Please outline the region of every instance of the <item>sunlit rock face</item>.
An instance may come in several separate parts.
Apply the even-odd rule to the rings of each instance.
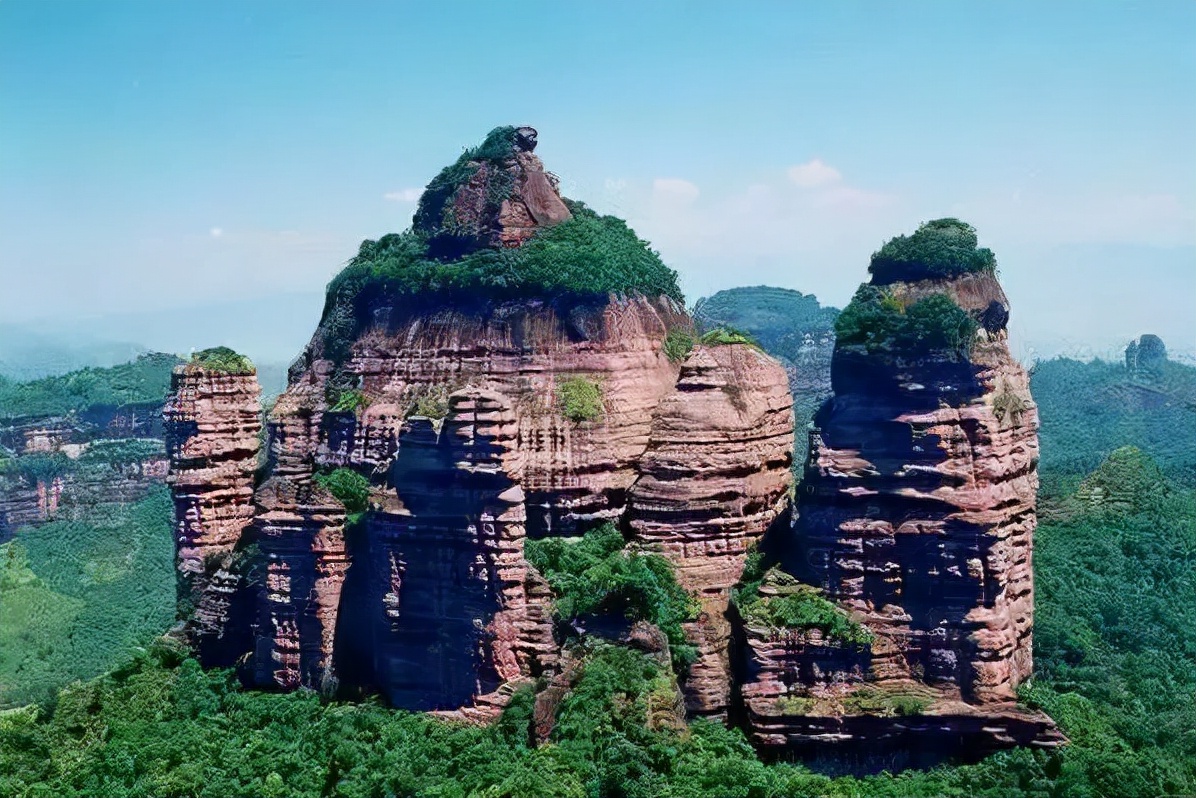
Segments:
[[[1033,592],[1031,558],[1038,462],[1037,415],[1024,369],[1009,355],[1004,326],[1009,306],[994,276],[973,274],[955,279],[888,284],[890,295],[906,305],[942,292],[981,322],[968,355],[897,347],[878,350],[838,343],[831,374],[835,393],[816,417],[794,531],[783,541],[781,557],[786,571],[817,588],[873,636],[871,643],[848,652],[824,640],[801,639],[760,628],[746,628],[748,680],[742,690],[749,725],[758,743],[802,746],[836,733],[845,740],[875,737],[878,718],[853,719],[851,715],[921,715],[981,717],[1003,719],[984,732],[981,721],[967,725],[978,746],[1033,742],[1054,746],[1060,739],[1047,718],[1014,707],[1016,687],[1031,675]],[[890,719],[891,734],[904,734],[918,724]]]
[[[698,621],[686,627],[690,638],[700,653],[684,685],[689,710],[702,715],[725,716],[731,701],[732,678],[729,648],[732,629],[727,615],[731,589],[741,579],[747,552],[779,518],[786,523],[791,473],[793,411],[786,375],[779,363],[747,343],[697,347],[683,363],[677,384],[658,407],[647,449],[639,462],[640,476],[631,490],[628,516],[634,539],[666,555],[675,565],[679,583],[700,598],[702,609]]]
[[[181,607],[200,651],[224,648],[223,638],[233,613],[239,580],[230,569],[232,556],[254,516],[254,477],[260,443],[260,389],[255,375],[226,374],[194,364],[177,366],[172,376],[171,392],[163,412],[166,446],[171,465],[166,480],[172,491],[175,513],[176,559]]]

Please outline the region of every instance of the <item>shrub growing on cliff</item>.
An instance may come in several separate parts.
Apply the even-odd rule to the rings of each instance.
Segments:
[[[249,358],[228,347],[218,346],[197,352],[191,356],[191,363],[208,370],[231,375],[251,375],[256,373],[256,368]]]
[[[837,342],[847,345],[863,345],[868,351],[903,350],[910,354],[939,353],[967,357],[980,327],[976,321],[945,294],[933,294],[905,307],[883,288],[866,284],[859,287],[851,303],[838,315],[835,325]]]
[[[977,272],[993,274],[996,270],[996,258],[989,248],[979,248],[975,228],[956,218],[943,218],[924,223],[910,236],[898,236],[888,241],[872,257],[869,269],[875,285],[901,280],[944,279]]]
[[[348,389],[337,394],[329,409],[334,412],[351,412],[355,413],[368,405],[369,401],[362,391],[355,389]]]
[[[746,585],[735,592],[735,601],[740,613],[747,622],[776,628],[797,629],[819,629],[827,639],[853,645],[866,645],[874,640],[871,633],[834,604],[822,596],[816,588],[802,584],[778,568],[770,569],[760,580],[753,579],[753,570],[759,567],[759,560],[752,560],[745,569],[745,579],[751,579],[751,585]],[[770,593],[762,593],[759,588],[766,585]]]
[[[736,344],[743,344],[758,348],[759,346],[750,335],[734,328],[726,327],[718,327],[702,335],[699,342],[707,346],[716,346]]]
[[[579,376],[563,380],[557,388],[557,397],[564,417],[576,423],[597,421],[603,414],[602,390],[598,383]]]
[[[339,501],[344,505],[347,513],[351,516],[359,515],[368,509],[368,503],[370,492],[370,484],[367,478],[350,469],[341,467],[326,474],[317,474],[313,479],[319,484],[325,488]]]
[[[669,331],[663,344],[663,351],[670,362],[677,363],[683,362],[692,350],[695,343],[694,337],[688,331],[676,328]]]
[[[555,613],[560,619],[571,619],[586,615],[608,613],[623,614],[628,620],[645,620],[658,626],[668,638],[674,666],[683,672],[696,657],[696,649],[687,642],[681,623],[696,617],[697,603],[677,584],[671,563],[662,556],[625,549],[622,535],[614,525],[608,523],[575,540],[553,538],[525,541],[525,556],[546,578],[557,594]]]

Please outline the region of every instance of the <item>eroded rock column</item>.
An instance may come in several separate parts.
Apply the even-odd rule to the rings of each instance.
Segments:
[[[260,388],[255,374],[229,374],[192,363],[174,369],[170,395],[164,408],[165,436],[170,465],[166,480],[172,491],[175,513],[176,564],[180,579],[180,615],[191,618],[196,634],[220,636],[227,621],[235,585],[229,585],[228,560],[253,518],[254,473],[258,463],[260,421]]]
[[[701,618],[686,629],[700,653],[686,684],[686,700],[691,713],[724,716],[731,700],[731,673],[728,649],[732,629],[727,614],[731,588],[741,579],[748,549],[781,517],[787,506],[792,479],[791,469],[793,424],[792,401],[785,372],[780,364],[746,343],[696,348],[684,363],[675,390],[663,400],[655,417],[648,447],[640,462],[640,476],[629,493],[629,519],[634,538],[661,552],[675,564],[678,582],[702,602]]]

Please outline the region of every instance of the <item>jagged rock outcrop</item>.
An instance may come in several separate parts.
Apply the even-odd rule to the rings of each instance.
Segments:
[[[848,721],[853,715],[872,714],[857,699],[876,695],[885,700],[915,692],[926,700],[901,704],[910,715],[976,716],[979,727],[989,712],[1003,720],[986,732],[990,745],[1037,740],[1039,744],[1058,744],[1047,718],[1013,707],[1016,687],[1030,676],[1033,608],[1032,553],[1038,461],[1037,416],[1024,369],[1010,356],[1006,340],[1007,300],[994,275],[983,271],[934,279],[874,281],[873,309],[845,309],[863,320],[854,340],[839,339],[832,366],[834,395],[818,414],[799,502],[799,520],[780,558],[788,572],[818,589],[872,637],[868,644],[849,650],[804,635],[746,627],[749,678],[742,691],[749,728],[756,742],[802,745],[822,739],[852,740],[852,729],[885,726],[877,719]],[[903,717],[890,722],[889,737],[922,726]],[[961,329],[966,338],[951,345],[930,342]],[[810,719],[830,713],[838,732]],[[812,701],[832,705],[827,712],[806,713]]]
[[[701,599],[700,620],[687,626],[687,633],[699,651],[685,684],[688,708],[694,713],[725,716],[731,700],[730,624],[727,614],[731,588],[740,581],[747,552],[787,510],[791,485],[793,411],[785,373],[777,362],[747,343],[697,347],[683,363],[675,388],[660,403],[646,450],[638,463],[640,476],[631,489],[628,516],[633,538],[663,553],[675,564],[679,584]]]
[[[254,478],[260,443],[260,391],[255,374],[232,374],[191,363],[176,367],[172,376],[171,391],[163,412],[170,469],[166,482],[171,487],[175,511],[176,562],[179,573],[181,612],[190,618],[195,635],[220,638],[228,619],[235,581],[227,569],[230,557],[254,517]]]
[[[519,247],[540,228],[553,225],[570,218],[571,213],[559,194],[559,181],[533,152],[538,142],[538,133],[533,127],[497,128],[477,150],[466,154],[431,183],[421,198],[413,227],[428,238],[431,251],[440,256],[456,257],[486,247]]]

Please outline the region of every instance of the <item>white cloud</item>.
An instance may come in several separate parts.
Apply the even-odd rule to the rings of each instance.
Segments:
[[[412,203],[417,202],[422,194],[423,190],[419,188],[406,188],[400,190],[388,192],[383,195],[383,199],[387,201],[397,202]]]
[[[791,181],[802,188],[815,188],[834,184],[842,180],[842,174],[835,168],[827,164],[817,157],[805,163],[790,167],[787,171],[788,176]]]
[[[689,204],[696,200],[700,193],[699,188],[691,182],[680,178],[658,178],[653,181],[653,194],[656,199],[683,204]]]
[[[209,232],[210,236],[214,238],[219,238],[223,236],[224,232],[223,228],[217,227],[212,227]]]

